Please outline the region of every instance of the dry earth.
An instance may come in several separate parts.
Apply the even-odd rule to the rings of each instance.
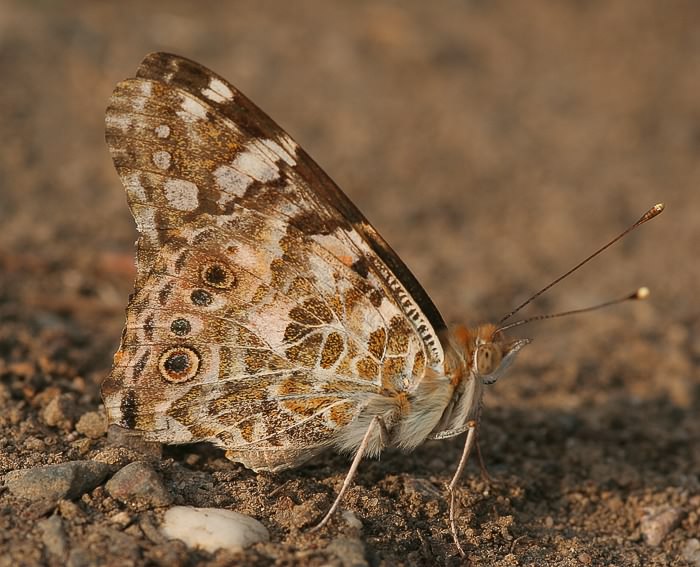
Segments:
[[[487,391],[481,439],[492,482],[485,482],[472,462],[464,477],[458,526],[472,565],[700,565],[700,320],[700,262],[700,4],[692,1],[383,2],[32,2],[0,1],[0,423],[0,473],[74,460],[100,461],[117,468],[144,456],[108,445],[99,420],[99,384],[109,369],[132,284],[135,230],[103,140],[103,111],[114,84],[131,74],[147,51],[168,50],[196,59],[230,79],[285,127],[341,185],[403,257],[450,321],[475,322],[496,318],[635,219],[654,202],[666,201],[667,212],[527,308],[527,314],[585,306],[648,284],[651,300],[580,317],[534,325],[522,332],[535,338],[508,375]],[[0,485],[0,565],[461,565],[447,529],[444,489],[461,452],[461,440],[427,443],[410,455],[388,450],[380,461],[364,462],[343,506],[362,522],[337,520],[318,534],[304,530],[326,510],[347,468],[347,458],[329,454],[294,472],[257,476],[206,445],[169,448],[150,458],[174,503],[229,508],[257,517],[270,531],[273,540],[239,554],[194,552],[157,536],[163,507],[122,503],[108,494],[103,482],[60,501],[21,499]]]

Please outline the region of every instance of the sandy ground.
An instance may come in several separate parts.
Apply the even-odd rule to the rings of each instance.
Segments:
[[[584,306],[649,285],[651,300],[581,317],[533,325],[521,334],[535,338],[510,373],[487,391],[481,437],[489,484],[470,463],[460,493],[459,529],[472,565],[700,565],[700,375],[699,282],[700,200],[700,4],[692,1],[650,2],[320,2],[28,2],[0,2],[0,328],[0,472],[73,460],[94,459],[122,466],[139,455],[109,446],[105,436],[85,425],[100,407],[99,384],[110,368],[132,282],[135,229],[103,140],[104,109],[115,82],[131,75],[146,52],[166,49],[200,61],[234,82],[293,135],[349,194],[411,267],[448,320],[472,323],[498,318],[529,294],[565,270],[660,200],[668,211],[526,309],[527,315]],[[328,507],[348,467],[347,458],[328,454],[297,471],[257,476],[206,445],[168,448],[152,462],[176,503],[230,508],[257,517],[270,531],[273,540],[240,554],[195,552],[153,536],[163,508],[132,508],[107,495],[103,484],[69,501],[22,500],[0,486],[0,565],[364,565],[459,565],[447,526],[445,488],[460,456],[461,439],[427,443],[410,455],[388,450],[380,461],[364,462],[343,506],[361,520],[361,529],[338,520],[319,534],[305,531]],[[60,546],[47,535],[46,520],[58,517]]]

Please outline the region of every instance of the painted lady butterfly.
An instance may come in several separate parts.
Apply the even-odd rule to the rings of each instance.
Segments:
[[[468,431],[463,457],[450,487],[452,528],[454,534],[454,489],[474,441],[484,384],[496,382],[528,340],[508,340],[495,324],[447,327],[434,304],[402,261],[339,188],[293,140],[247,98],[219,76],[188,59],[158,52],[145,57],[135,77],[117,85],[106,114],[106,139],[139,230],[135,291],[128,305],[126,325],[111,373],[102,386],[109,423],[141,432],[146,439],[166,443],[211,442],[225,449],[228,458],[256,471],[277,471],[297,466],[329,447],[356,455],[349,474],[323,525],[337,507],[363,456],[377,456],[387,445],[412,450],[427,439],[452,437]]]

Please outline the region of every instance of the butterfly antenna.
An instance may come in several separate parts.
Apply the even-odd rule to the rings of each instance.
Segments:
[[[562,275],[534,294],[502,318],[498,323],[500,325],[509,319],[534,300],[597,256],[632,231],[638,227],[659,215],[666,208],[662,202],[651,207],[642,217],[624,231]],[[631,299],[643,299],[637,296],[641,290],[646,290],[646,296],[648,293],[648,288],[640,288],[637,292],[624,298],[611,301],[603,304],[588,308],[565,313],[541,316],[526,320],[527,321],[557,317],[565,315],[598,309],[602,307],[610,305]],[[501,329],[510,328],[515,325],[509,325],[506,327],[501,327]],[[518,325],[525,324],[522,322],[518,322]]]
[[[640,287],[633,293],[617,299],[609,301],[589,307],[580,309],[566,311],[557,313],[540,315],[517,321],[498,328],[498,332],[500,332],[519,326],[536,321],[557,318],[571,315],[584,313],[593,311],[613,305],[632,300],[638,300],[645,299],[649,296],[650,292],[647,287]]]

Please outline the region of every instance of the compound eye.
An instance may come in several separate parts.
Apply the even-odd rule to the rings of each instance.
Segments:
[[[502,354],[501,350],[491,343],[487,343],[479,346],[476,355],[476,367],[478,374],[483,376],[491,374],[496,371],[502,359]]]

